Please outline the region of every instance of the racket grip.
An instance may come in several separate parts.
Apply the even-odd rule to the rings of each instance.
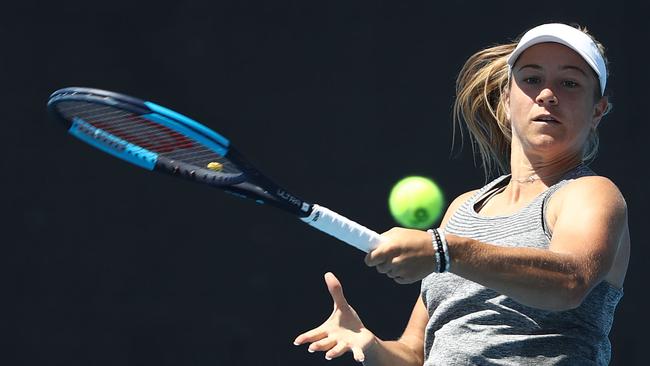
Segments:
[[[311,215],[300,219],[309,225],[357,248],[367,253],[375,248],[381,243],[383,239],[381,235],[325,207],[314,204]]]

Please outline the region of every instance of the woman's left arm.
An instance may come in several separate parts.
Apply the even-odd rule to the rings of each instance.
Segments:
[[[618,188],[608,179],[601,177],[584,177],[564,186],[562,196],[548,216],[554,232],[548,250],[522,247],[502,247],[459,236],[447,235],[447,239],[451,261],[451,272],[508,296],[525,305],[548,310],[567,310],[579,306],[590,291],[605,278],[611,268],[618,250],[619,243],[627,225],[627,211],[626,204]],[[389,240],[366,257],[366,264],[376,266],[400,283],[410,283],[421,279],[421,271],[415,264],[424,262],[410,253],[424,253],[413,249],[431,245],[431,237],[427,232],[405,229],[393,229],[384,234]]]

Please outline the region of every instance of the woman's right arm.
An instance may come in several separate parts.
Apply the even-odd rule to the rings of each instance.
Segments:
[[[334,308],[332,313],[326,321],[318,327],[299,335],[293,343],[299,345],[306,343],[311,343],[308,349],[310,352],[323,351],[327,359],[337,358],[347,352],[352,352],[355,360],[368,366],[383,365],[389,366],[404,365],[422,365],[423,361],[424,337],[424,332],[428,319],[428,314],[422,301],[419,297],[406,328],[399,340],[393,341],[384,341],[375,336],[370,330],[366,329],[356,312],[347,302],[343,294],[342,288],[340,283],[332,273],[326,273],[325,278],[326,284],[334,302]]]

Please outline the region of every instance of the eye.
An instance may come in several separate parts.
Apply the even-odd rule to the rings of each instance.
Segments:
[[[542,80],[538,77],[532,76],[530,77],[525,77],[523,78],[523,82],[527,84],[539,84],[541,81]]]
[[[569,88],[576,88],[580,85],[576,82],[571,80],[566,80],[562,82],[562,85]]]

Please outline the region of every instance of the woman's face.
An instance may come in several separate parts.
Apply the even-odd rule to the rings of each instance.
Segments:
[[[595,98],[599,93],[599,84],[594,72],[576,52],[565,46],[557,43],[540,43],[529,48],[521,54],[513,67],[512,78],[506,100],[506,111],[512,124],[513,146],[518,143],[525,152],[550,158],[560,158],[577,154],[581,156],[583,147],[591,129],[596,127],[607,106],[606,98]]]

